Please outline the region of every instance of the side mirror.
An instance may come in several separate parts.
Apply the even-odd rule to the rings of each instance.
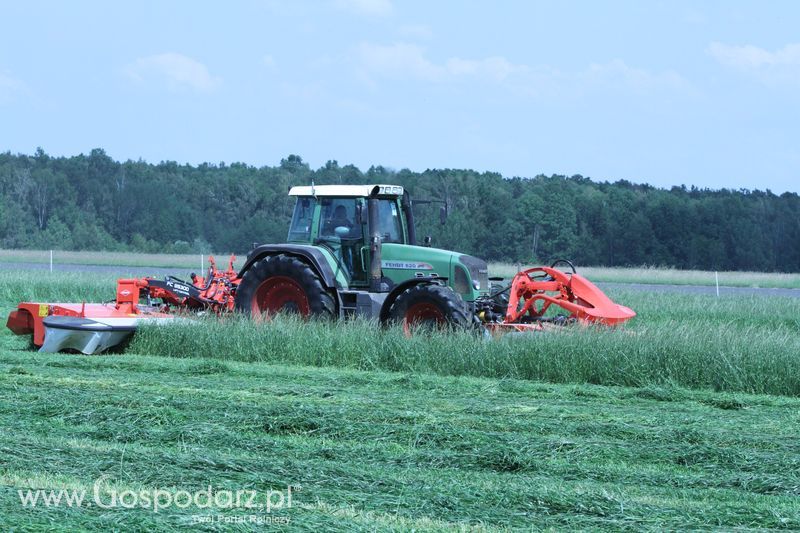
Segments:
[[[424,237],[423,243],[425,247],[431,247],[432,243],[432,237],[429,235]]]
[[[447,206],[445,205],[440,208],[440,224],[443,225],[445,224],[447,219],[448,213]]]

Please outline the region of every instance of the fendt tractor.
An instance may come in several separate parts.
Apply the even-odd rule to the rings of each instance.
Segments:
[[[414,221],[414,204],[438,202],[434,200],[413,200],[403,187],[394,185],[311,185],[290,188],[289,196],[297,197],[286,244],[255,244],[240,271],[233,270],[233,255],[226,271],[218,270],[212,258],[206,276],[191,275],[191,282],[173,278],[118,279],[115,301],[103,304],[22,302],[9,316],[7,326],[18,335],[31,335],[33,344],[43,351],[77,350],[90,355],[124,343],[142,321],[165,322],[180,317],[237,312],[260,319],[291,312],[305,317],[340,318],[361,317],[385,324],[400,323],[409,335],[418,327],[471,328],[494,335],[506,331],[537,331],[578,322],[616,326],[635,316],[632,310],[611,301],[599,288],[577,273],[570,261],[560,260],[551,265],[526,269],[516,274],[509,284],[489,276],[487,262],[465,254],[431,247],[430,236],[418,245]],[[547,312],[553,303],[567,313]],[[446,203],[440,210],[442,225],[447,217]]]

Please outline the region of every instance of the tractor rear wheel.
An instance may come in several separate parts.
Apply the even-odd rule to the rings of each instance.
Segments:
[[[334,315],[335,307],[333,298],[324,288],[320,278],[309,265],[296,257],[281,254],[263,258],[252,265],[244,275],[236,293],[235,304],[237,310],[247,315],[271,317],[279,313],[293,313],[305,317],[315,316],[330,317]]]
[[[418,284],[407,289],[398,296],[392,304],[389,310],[389,320],[402,324],[405,334],[410,335],[414,329],[419,327],[436,329],[451,328],[466,328],[471,322],[465,303],[460,296],[448,287],[434,284]]]

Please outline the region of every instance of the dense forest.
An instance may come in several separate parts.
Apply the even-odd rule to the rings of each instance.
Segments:
[[[340,166],[335,160],[314,171],[297,155],[290,155],[274,167],[253,167],[242,163],[182,165],[170,161],[154,164],[141,161],[116,162],[100,149],[73,157],[50,157],[40,148],[33,156],[0,153],[0,247],[77,250],[123,250],[157,252],[247,251],[253,242],[280,242],[285,239],[293,202],[286,194],[289,186],[298,184],[359,183],[387,183],[404,185],[416,198],[445,198],[450,210],[446,226],[439,225],[437,204],[416,206],[418,235],[432,235],[435,246],[462,251],[491,260],[534,262],[564,256],[584,265],[655,265],[685,268],[775,271],[800,271],[800,198],[797,194],[674,187],[668,190],[626,182],[596,182],[581,176],[537,176],[533,178],[505,178],[496,173],[449,169],[419,172],[373,167],[364,172],[352,165]]]

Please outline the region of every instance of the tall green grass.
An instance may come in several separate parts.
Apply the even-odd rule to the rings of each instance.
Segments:
[[[111,274],[97,273],[73,273],[37,271],[24,271],[0,270],[0,305],[13,306],[22,301],[45,302],[97,302],[115,298],[116,281],[117,277]]]
[[[568,383],[639,386],[654,385],[676,385],[693,388],[800,396],[800,301],[788,298],[715,298],[687,295],[664,295],[619,291],[614,297],[640,312],[629,327],[615,329],[576,326],[553,332],[530,334],[511,334],[492,341],[474,332],[453,332],[405,337],[398,328],[384,329],[374,323],[359,321],[345,323],[306,322],[285,318],[262,324],[230,317],[162,327],[143,327],[133,340],[130,352],[177,357],[207,357],[235,360],[396,371],[524,379]]]
[[[176,357],[199,356],[235,360],[458,375],[506,377],[557,382],[639,386],[672,384],[695,388],[800,396],[800,299],[780,297],[722,297],[682,294],[656,294],[627,290],[614,290],[609,293],[615,300],[633,308],[639,315],[621,329],[569,327],[562,331],[527,335],[509,335],[493,341],[474,333],[456,332],[405,338],[397,328],[386,329],[369,322],[328,323],[294,321],[286,318],[262,325],[232,317],[177,324],[172,327],[141,327],[128,351]],[[115,276],[107,275],[0,271],[0,306],[5,311],[20,301],[102,301],[114,298]]]

